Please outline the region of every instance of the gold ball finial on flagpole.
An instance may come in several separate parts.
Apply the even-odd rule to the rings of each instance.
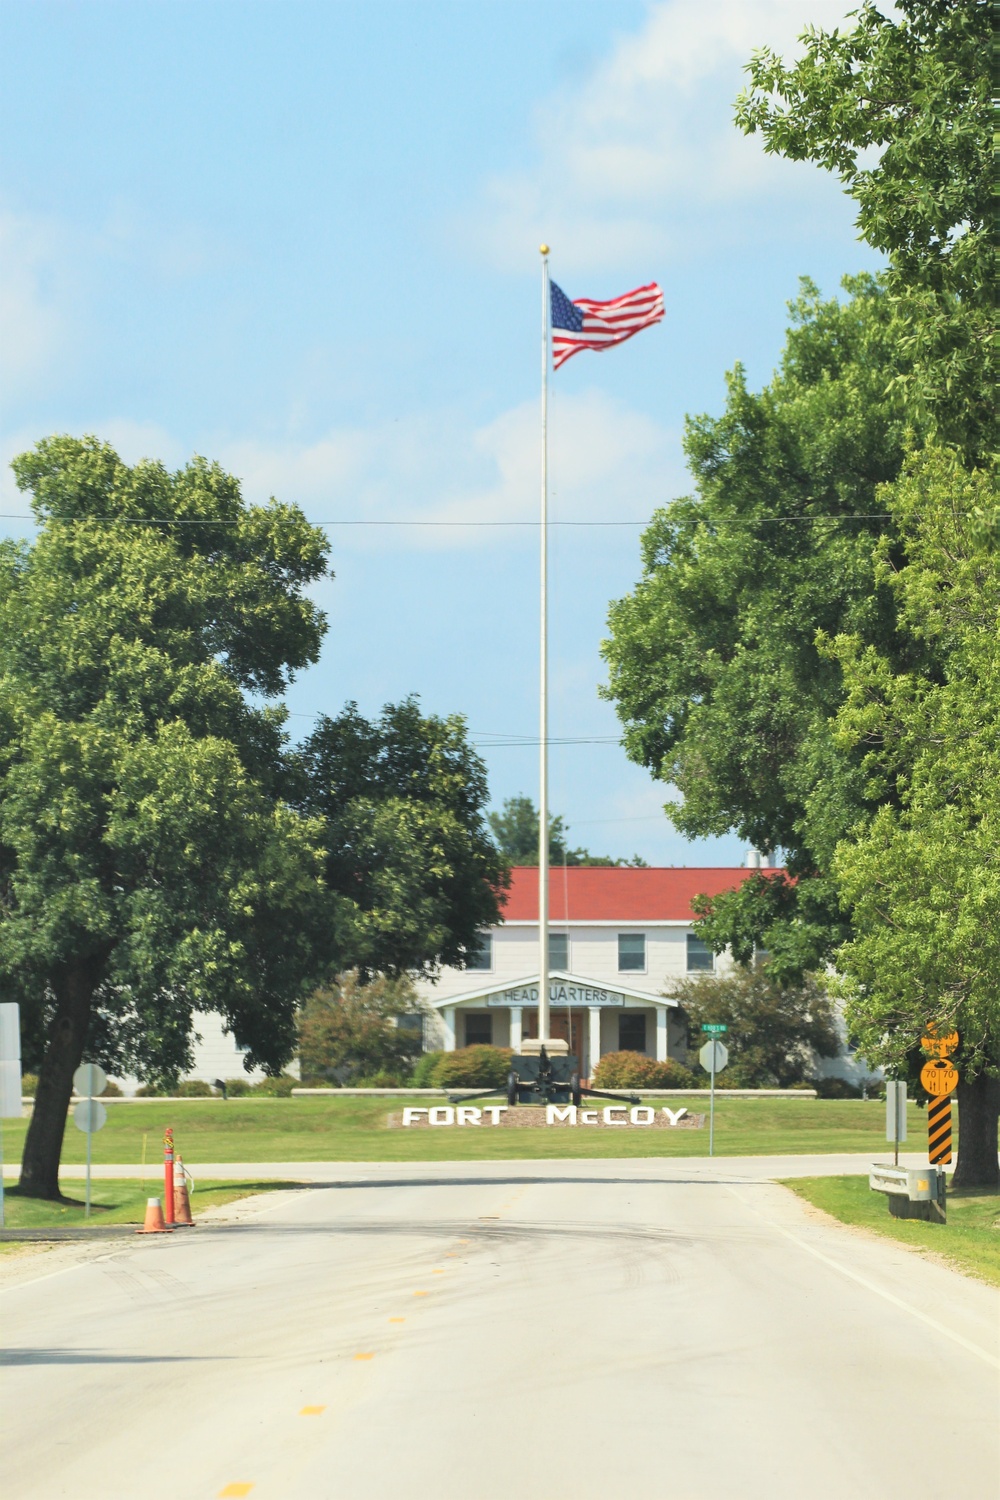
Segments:
[[[550,252],[550,247],[544,243],[539,246],[540,252],[543,256],[547,256]]]

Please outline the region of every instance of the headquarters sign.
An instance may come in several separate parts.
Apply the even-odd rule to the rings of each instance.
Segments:
[[[549,984],[549,1004],[564,1007],[602,1007],[625,1006],[625,996],[621,992],[570,982],[554,981]],[[536,984],[519,986],[492,993],[486,997],[487,1007],[537,1007],[540,987]],[[650,996],[651,1003],[656,1003],[656,997]]]

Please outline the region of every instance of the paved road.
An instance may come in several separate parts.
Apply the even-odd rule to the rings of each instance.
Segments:
[[[679,1171],[716,1177],[720,1169],[730,1176],[745,1178],[784,1178],[867,1173],[874,1159],[888,1160],[892,1150],[883,1153],[721,1157],[710,1159],[704,1152],[698,1156],[642,1159],[647,1164],[668,1165]],[[337,1161],[192,1163],[198,1180],[262,1181],[271,1180],[334,1184],[379,1174],[394,1177],[411,1172],[423,1176],[434,1165],[422,1162],[397,1163],[391,1162],[354,1163]],[[139,1177],[143,1170],[153,1192],[162,1176],[162,1168],[147,1163],[144,1169],[138,1164],[108,1164],[92,1166],[92,1177],[108,1180]],[[556,1162],[468,1162],[464,1164],[469,1171],[507,1174],[511,1167],[531,1172],[536,1164],[547,1175]],[[87,1172],[84,1165],[63,1165],[59,1168],[62,1180],[83,1180]],[[926,1152],[900,1153],[900,1165],[926,1166]],[[20,1176],[20,1166],[15,1164],[5,1167],[5,1176],[15,1179]]]
[[[825,1223],[781,1188],[719,1167],[713,1172],[648,1161],[411,1164],[406,1168],[354,1168],[348,1182],[248,1201],[224,1225],[117,1243],[52,1273],[39,1257],[38,1279],[7,1287],[0,1302],[5,1347],[2,1450],[4,1500],[169,1500],[248,1495],[254,1500],[542,1500],[575,1493],[668,1500],[902,1499],[940,1488],[952,1500],[993,1497],[1000,1473],[998,1296],[991,1290],[897,1248]]]

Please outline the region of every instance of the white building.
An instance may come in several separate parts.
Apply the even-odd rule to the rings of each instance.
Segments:
[[[732,966],[727,954],[717,959],[693,930],[692,899],[701,894],[712,896],[737,887],[752,871],[748,868],[646,868],[573,867],[554,869],[550,875],[550,977],[551,1035],[566,1039],[580,1061],[582,1075],[589,1078],[602,1054],[631,1049],[661,1060],[684,1054],[686,1036],[670,994],[672,984],[691,975]],[[468,969],[445,968],[435,983],[423,982],[419,991],[432,1016],[425,1028],[425,1047],[451,1050],[482,1042],[518,1049],[523,1037],[536,1036],[539,972],[537,867],[515,867],[501,923],[483,934],[481,949]]]

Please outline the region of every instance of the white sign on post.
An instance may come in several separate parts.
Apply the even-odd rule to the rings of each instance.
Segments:
[[[20,1118],[22,1109],[21,1100],[22,1090],[19,1015],[19,1005],[15,1003],[1,1003],[0,1008],[0,1118]]]
[[[722,1041],[712,1040],[703,1045],[699,1053],[699,1059],[703,1068],[710,1073],[717,1073],[723,1071],[728,1064],[729,1056],[727,1047]]]
[[[721,1041],[714,1039],[705,1043],[700,1050],[699,1059],[703,1068],[710,1073],[710,1116],[709,1155],[714,1156],[714,1114],[715,1076],[727,1066],[729,1058],[728,1048]]]
[[[75,1092],[82,1098],[99,1096],[104,1090],[107,1084],[107,1075],[99,1065],[91,1063],[83,1063],[75,1071],[73,1077],[73,1084]]]
[[[886,1081],[886,1139],[895,1145],[895,1161],[898,1166],[898,1147],[901,1142],[905,1142],[907,1137],[906,1122],[907,1086],[904,1081]]]
[[[92,1096],[101,1094],[107,1085],[107,1075],[99,1065],[91,1063],[83,1063],[76,1070],[73,1077],[73,1085],[78,1095],[82,1096],[73,1111],[74,1125],[87,1135],[85,1216],[89,1218],[91,1205],[91,1150],[92,1134],[104,1127],[107,1119],[106,1107]]]
[[[22,1109],[21,1100],[22,1090],[19,1009],[17,1002],[0,1003],[0,1122],[5,1118],[20,1118]],[[2,1125],[0,1123],[0,1229],[5,1226],[3,1174]]]

